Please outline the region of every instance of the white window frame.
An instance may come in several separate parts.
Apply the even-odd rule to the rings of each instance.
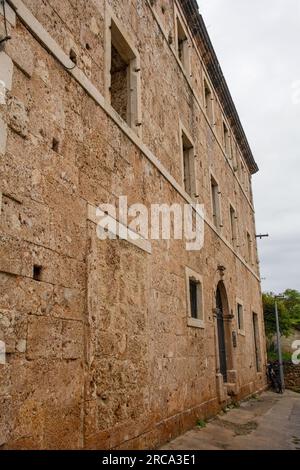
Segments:
[[[174,18],[175,40],[175,48],[177,57],[185,73],[190,77],[191,75],[191,69],[190,40],[188,32],[178,8],[174,4]],[[179,49],[178,47],[179,39],[178,22],[181,28],[184,33],[186,38],[185,43],[183,46],[183,56],[181,61],[179,54]]]
[[[247,257],[247,261],[250,266],[253,266],[254,262],[253,243],[253,242],[250,231],[249,231],[247,227],[246,232],[246,241]]]
[[[195,198],[199,197],[198,190],[197,178],[195,149],[194,142],[191,136],[187,130],[184,126],[180,120],[179,125],[179,131],[180,151],[181,159],[182,181],[182,185],[184,189],[191,198]],[[188,158],[189,158],[189,175],[191,188],[191,192],[189,194],[186,190],[185,179],[185,158],[183,149],[184,137],[188,143],[190,147]]]
[[[230,241],[232,245],[232,246],[235,250],[239,247],[238,240],[238,220],[237,211],[235,207],[229,199],[229,207],[230,227]],[[232,225],[231,214],[231,209],[233,209],[234,215],[234,221]]]
[[[230,127],[227,124],[224,118],[222,120],[222,126],[223,146],[226,157],[231,160],[232,156],[231,139]]]
[[[133,46],[133,42],[118,20],[110,7],[106,3],[105,20],[105,59],[104,74],[105,98],[111,105],[111,49],[112,41],[114,41],[119,54],[128,63],[128,78],[127,82],[128,92],[128,100],[126,124],[140,137],[142,133],[141,95],[141,72],[140,57],[137,49]],[[112,108],[117,115],[119,115],[116,110]]]
[[[244,307],[244,303],[241,299],[237,298],[236,299],[236,318],[238,334],[245,336],[245,314],[244,316],[245,311]],[[238,312],[238,308],[239,304],[242,308],[242,328],[239,328],[239,321]]]
[[[205,328],[204,304],[203,291],[203,279],[202,275],[187,267],[185,268],[186,284],[186,291],[187,313],[187,322],[188,326],[198,328]],[[199,297],[197,298],[198,302],[198,311],[200,314],[198,318],[192,318],[191,314],[190,295],[190,279],[196,281],[199,285]]]
[[[211,126],[214,126],[215,121],[214,100],[213,90],[206,75],[204,75],[203,78],[203,98],[205,113],[209,122],[210,122]],[[210,108],[210,112],[209,112],[207,104],[206,95],[206,89],[208,89],[210,93],[210,97],[211,103]]]
[[[221,193],[219,183],[212,171],[210,171],[209,174],[209,183],[211,202],[211,208],[213,217],[212,218],[212,223],[218,232],[220,232],[223,227],[222,217],[221,202]],[[214,214],[214,196],[212,190],[212,182],[216,183],[213,185],[217,188],[216,201],[216,214]]]

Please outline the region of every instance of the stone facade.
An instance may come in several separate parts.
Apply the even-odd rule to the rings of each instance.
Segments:
[[[0,107],[1,208],[0,225],[0,339],[6,346],[6,363],[0,366],[0,444],[4,449],[107,448],[153,448],[193,426],[197,419],[213,415],[231,399],[240,399],[265,387],[265,344],[251,183],[251,169],[245,149],[232,128],[232,117],[225,114],[194,36],[184,2],[172,0],[76,0],[11,0],[6,6],[7,28],[11,39],[2,43],[0,55],[0,79],[5,88]],[[128,195],[128,203],[159,204],[203,202],[206,211],[204,248],[196,252],[187,252],[183,240],[149,240],[148,249],[120,239],[101,241],[96,236],[95,209],[99,203],[115,203],[120,195]],[[186,267],[202,276],[204,322],[202,327],[188,326]],[[194,145],[195,181],[196,194],[188,195],[183,185],[181,125],[186,129]],[[227,382],[221,372],[216,309],[217,287],[222,298],[226,354]],[[135,56],[130,82],[130,126],[115,112],[118,106],[126,120],[126,104],[121,82],[127,58],[132,67],[131,51]],[[115,80],[109,81],[111,33],[117,45],[124,38],[123,59],[114,61]],[[213,223],[211,195],[211,174],[218,183],[220,218],[218,228]],[[178,20],[186,34],[189,67],[180,58],[177,46]],[[213,123],[209,118],[205,103],[207,95],[204,83],[209,86],[213,108]],[[234,208],[237,219],[236,236],[231,235],[230,203]],[[237,302],[243,305],[243,323],[238,329]],[[225,122],[230,140],[230,153],[223,140]],[[5,36],[3,8],[0,13],[0,36]],[[116,94],[110,106],[109,94],[121,89],[119,104]],[[256,344],[254,340],[253,313],[257,314]]]

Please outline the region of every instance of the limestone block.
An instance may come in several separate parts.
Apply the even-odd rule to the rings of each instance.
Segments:
[[[26,242],[14,239],[3,235],[0,240],[0,271],[17,275],[24,275],[28,277],[32,275],[32,254],[28,248]]]
[[[5,342],[6,348],[6,353],[13,353],[17,351],[17,346],[23,348],[25,345],[21,342],[27,337],[27,317],[15,311],[0,309],[0,339]]]
[[[47,206],[35,202],[28,198],[20,202],[20,200],[16,201],[16,196],[11,196],[4,192],[3,197],[2,215],[1,222],[1,227],[6,234],[11,234],[13,237],[17,232],[21,238],[40,244],[45,245],[49,245],[49,234],[46,229],[49,224],[49,210]]]
[[[54,286],[54,297],[53,301],[54,303],[52,311],[52,315],[62,318],[69,319],[82,320],[83,318],[85,307],[85,299],[83,294],[80,290],[76,289],[59,286]]]
[[[1,369],[0,378],[0,396],[7,396],[10,394],[11,388],[11,373],[10,366],[7,362],[4,364],[0,364]]]
[[[7,442],[9,438],[11,430],[12,416],[12,399],[9,397],[0,397],[0,414],[1,418],[0,423],[0,446],[1,446]]]
[[[28,133],[28,125],[29,123],[28,112],[24,104],[15,97],[11,97],[8,101],[9,123],[10,127],[18,134],[23,137],[26,137]]]
[[[62,353],[62,324],[61,320],[47,317],[37,317],[33,316],[29,318],[28,325],[27,350],[27,356],[29,359],[42,358],[52,358],[61,357]]]
[[[63,321],[62,337],[63,337],[62,347],[63,359],[75,359],[79,358],[83,356],[83,324],[76,321]]]
[[[5,86],[6,90],[7,90],[11,91],[12,87],[13,67],[13,63],[10,57],[3,51],[1,51],[0,54],[0,82],[3,82]]]
[[[17,286],[14,277],[4,273],[0,273],[0,288],[1,292],[0,303],[0,309],[11,310],[15,310],[24,314],[45,315],[51,314],[55,306],[56,300],[54,300],[53,289],[52,285],[41,282],[37,282],[29,278],[25,277],[20,278]],[[10,296],[11,291],[14,291],[14,297]]]
[[[26,36],[21,32],[17,30],[13,34],[11,40],[7,42],[6,48],[6,52],[10,57],[14,64],[29,78],[33,75],[34,69],[34,55],[32,49],[28,40]]]

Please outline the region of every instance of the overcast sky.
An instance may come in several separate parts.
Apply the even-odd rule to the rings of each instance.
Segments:
[[[255,158],[261,170],[253,178],[257,233],[269,233],[270,237],[258,242],[263,290],[271,290],[278,293],[288,288],[300,289],[300,183],[299,179],[300,159],[300,0],[197,0],[230,89]]]

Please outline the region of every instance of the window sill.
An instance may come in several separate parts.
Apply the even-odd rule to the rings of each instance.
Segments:
[[[192,318],[190,316],[187,320],[187,323],[189,327],[192,327],[204,329],[205,328],[205,324],[203,320]]]

